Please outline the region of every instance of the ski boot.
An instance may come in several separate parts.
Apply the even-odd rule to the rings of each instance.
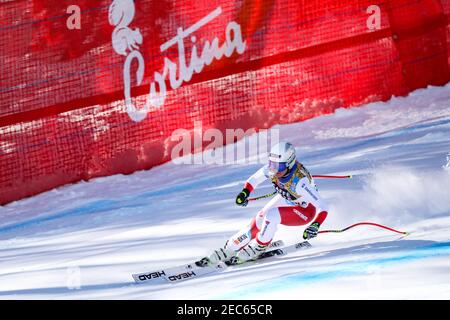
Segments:
[[[202,267],[213,266],[218,264],[221,262],[226,262],[230,260],[231,258],[235,256],[235,251],[227,248],[228,241],[227,241],[224,247],[214,250],[214,251],[210,256],[206,257],[203,258],[196,262],[195,263],[197,266]]]
[[[269,246],[269,244],[263,245],[259,244],[256,240],[257,239],[253,239],[253,240],[239,251],[236,256],[236,258],[231,261],[235,264],[243,263],[247,261],[256,260],[260,255],[264,253]]]

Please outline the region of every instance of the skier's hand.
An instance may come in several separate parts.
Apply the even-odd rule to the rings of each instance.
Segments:
[[[314,222],[307,228],[305,230],[303,234],[303,239],[308,240],[313,238],[317,236],[318,234],[319,229],[320,225],[318,222]]]
[[[250,191],[246,188],[244,188],[238,195],[236,198],[236,204],[243,207],[247,206],[248,202],[248,198],[250,194]]]

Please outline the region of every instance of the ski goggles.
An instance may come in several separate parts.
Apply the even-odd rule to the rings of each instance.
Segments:
[[[288,167],[286,162],[277,162],[269,161],[269,171],[274,172],[272,173],[284,172]]]

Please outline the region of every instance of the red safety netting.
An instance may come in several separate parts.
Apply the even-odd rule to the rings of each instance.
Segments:
[[[0,203],[6,203],[64,184],[94,177],[146,169],[168,160],[173,143],[170,138],[173,131],[180,128],[191,130],[198,121],[205,128],[267,128],[278,123],[290,123],[332,112],[337,108],[355,106],[372,101],[387,100],[393,95],[403,95],[415,89],[429,85],[442,85],[449,81],[448,24],[450,0],[283,0],[185,0],[181,1],[163,0],[78,0],[77,4],[81,10],[81,29],[69,29],[67,23],[74,17],[65,10],[74,3],[68,0],[24,1],[17,0],[0,2]],[[213,60],[200,72],[174,90],[167,74],[165,81],[167,92],[162,106],[151,108],[145,118],[138,122],[132,120],[126,110],[124,98],[124,62],[133,55],[142,57],[143,77],[141,83],[135,78],[139,67],[138,58],[132,60],[129,74],[132,100],[137,109],[145,108],[150,85],[168,64],[167,59],[173,62],[178,73],[180,66],[178,45],[163,46],[177,35],[178,28],[185,30],[197,26],[183,41],[188,65],[194,46],[200,58],[207,40],[212,47],[215,38],[219,47],[227,42],[226,30],[232,28],[227,37],[236,40],[236,29],[228,25],[233,21],[240,29],[246,47],[239,52],[237,45],[229,55]],[[380,8],[381,20],[380,28],[370,29],[367,22],[371,14],[366,10],[374,4]]]

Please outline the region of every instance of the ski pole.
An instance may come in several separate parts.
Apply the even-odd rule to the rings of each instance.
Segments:
[[[396,230],[392,228],[375,223],[369,222],[360,222],[347,227],[341,230],[325,230],[317,232],[320,233],[340,233],[350,229],[357,226],[365,225],[369,225],[381,228],[397,233],[407,235],[409,235],[409,232],[404,232]]]
[[[333,179],[350,179],[354,177],[351,175],[338,176],[330,175],[315,175],[311,176],[314,178],[318,178]]]
[[[352,178],[352,175],[339,176],[321,175],[314,175],[311,177],[316,178],[320,178],[339,179],[348,179]],[[266,198],[268,198],[275,195],[278,192],[272,192],[274,193],[267,194],[259,197],[253,198],[249,198],[248,201],[253,201],[260,200]]]
[[[272,192],[274,193],[267,194],[259,197],[253,198],[249,198],[248,201],[254,201],[266,198],[268,198],[275,195],[278,192]]]

